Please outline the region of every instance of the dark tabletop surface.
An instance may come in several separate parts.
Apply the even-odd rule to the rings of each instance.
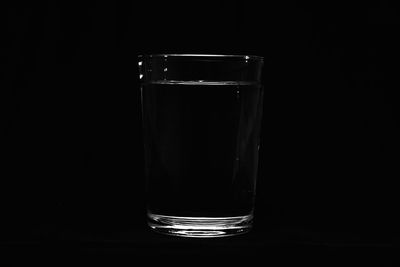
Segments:
[[[254,228],[249,233],[232,237],[214,238],[186,238],[162,235],[154,232],[142,222],[135,222],[130,226],[121,227],[115,224],[107,224],[93,221],[79,225],[41,225],[30,231],[14,231],[14,236],[8,235],[8,240],[1,243],[2,254],[17,260],[47,260],[54,257],[55,261],[68,262],[74,262],[77,257],[83,257],[87,262],[101,264],[111,262],[115,264],[123,263],[136,264],[141,260],[154,264],[212,263],[217,261],[242,264],[242,263],[281,266],[286,266],[290,264],[303,264],[319,266],[391,266],[393,262],[393,246],[391,236],[375,235],[351,232],[337,231],[318,231],[301,227],[279,226],[264,222],[264,217],[255,222]]]

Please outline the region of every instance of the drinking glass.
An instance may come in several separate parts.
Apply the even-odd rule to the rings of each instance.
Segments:
[[[167,54],[139,55],[139,72],[140,76],[145,167],[147,215],[148,225],[157,232],[171,235],[191,237],[214,237],[235,235],[248,232],[252,228],[254,208],[263,99],[263,88],[261,84],[262,57],[250,55]]]

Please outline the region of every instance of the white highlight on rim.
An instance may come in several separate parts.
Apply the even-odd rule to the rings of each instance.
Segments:
[[[261,56],[251,55],[235,55],[229,54],[231,55],[225,54],[150,54],[149,57],[162,57],[167,58],[168,56],[179,57],[217,57],[224,58],[228,57],[233,58],[243,59],[243,58],[247,60],[252,59],[256,59],[261,60],[265,59]]]

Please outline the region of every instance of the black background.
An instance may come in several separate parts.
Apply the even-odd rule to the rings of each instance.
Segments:
[[[210,250],[227,253],[241,249],[248,250],[295,246],[327,247],[356,246],[378,248],[390,248],[394,233],[395,189],[393,181],[398,175],[396,166],[399,147],[399,118],[397,66],[399,61],[399,10],[393,1],[364,1],[357,4],[319,1],[315,3],[268,1],[214,1],[165,1],[115,2],[111,1],[15,3],[5,7],[6,28],[2,34],[1,106],[2,110],[1,175],[2,242],[6,247],[23,246],[31,249],[56,244],[80,251],[108,252],[117,250],[146,252],[152,250],[171,255]],[[145,222],[144,171],[137,55],[145,53],[200,53],[253,54],[265,57],[264,77],[265,97],[255,227],[251,234],[222,241],[201,241],[162,237],[148,231]]]

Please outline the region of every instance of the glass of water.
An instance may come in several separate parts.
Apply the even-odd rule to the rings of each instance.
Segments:
[[[247,232],[252,228],[254,207],[263,98],[263,89],[261,82],[262,57],[247,55],[167,54],[139,55],[139,70],[141,85],[141,92],[145,165],[148,225],[155,231],[171,235],[191,237],[213,237],[234,235]]]

